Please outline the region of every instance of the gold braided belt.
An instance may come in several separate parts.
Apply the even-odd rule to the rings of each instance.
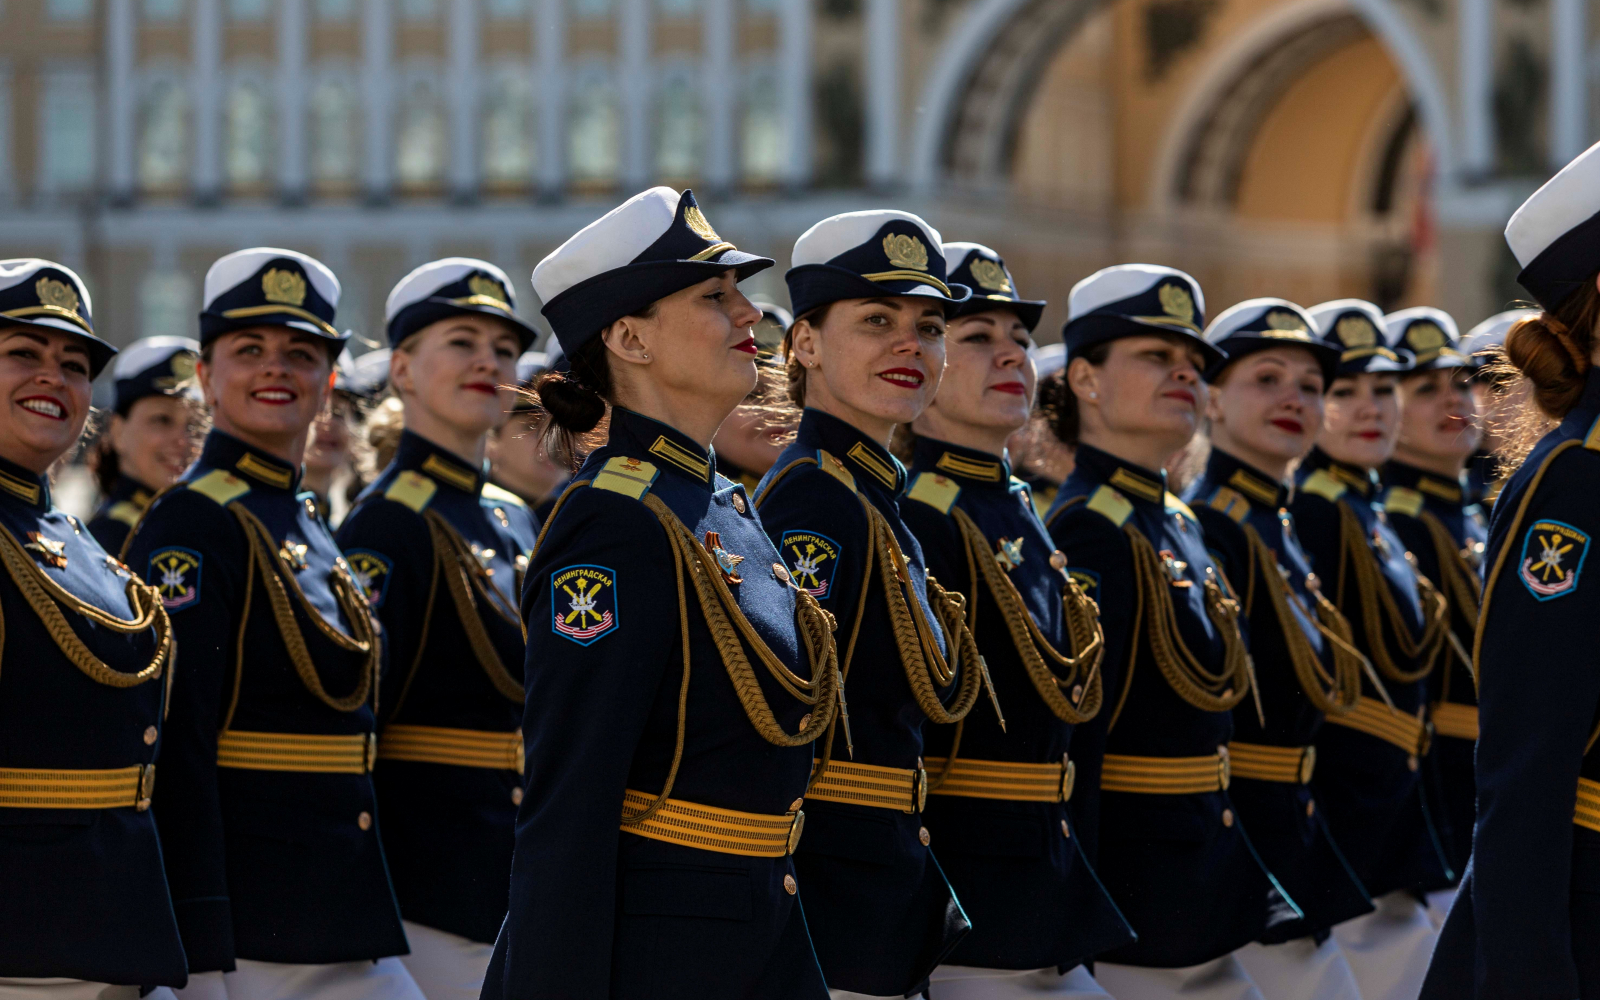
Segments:
[[[1104,758],[1101,779],[1101,790],[1144,794],[1197,794],[1226,790],[1230,782],[1230,758],[1226,747],[1219,747],[1217,754],[1191,757],[1151,757],[1107,754]]]
[[[642,837],[713,852],[746,856],[776,858],[792,854],[799,842],[804,826],[804,813],[799,808],[799,799],[789,813],[773,815],[736,811],[624,789],[624,817],[651,810],[643,819],[628,819],[620,824],[619,829]]]
[[[252,732],[229,729],[218,733],[218,767],[255,770],[323,773],[347,773],[364,774],[370,771],[377,754],[377,734],[334,735]]]
[[[524,744],[521,731],[483,731],[405,724],[392,724],[383,729],[378,741],[377,758],[502,770],[513,770],[520,774],[524,769]]]
[[[34,769],[0,768],[0,808],[99,809],[130,807],[142,812],[150,807],[156,766],[148,764],[114,769]]]
[[[1288,747],[1237,742],[1229,742],[1228,747],[1231,773],[1233,777],[1288,784],[1308,784],[1313,776],[1316,760],[1315,746]]]
[[[920,758],[916,769],[905,769],[835,760],[814,763],[812,782],[805,797],[819,800],[898,810],[905,813],[920,812],[924,808],[928,791],[927,771]]]
[[[1075,782],[1076,764],[1064,755],[1060,762],[1044,764],[959,758],[947,766],[947,759],[930,757],[925,761],[929,770],[941,773],[942,777],[930,793],[938,795],[1017,801],[1064,802],[1071,798]]]
[[[1573,823],[1600,833],[1600,781],[1580,777],[1578,781],[1577,794]]]
[[[1472,741],[1476,741],[1479,733],[1478,716],[1478,707],[1445,701],[1440,701],[1433,704],[1430,710],[1430,716],[1436,735],[1445,736]]]
[[[1355,729],[1389,743],[1411,755],[1413,760],[1426,754],[1431,740],[1431,729],[1419,715],[1409,716],[1391,707],[1381,700],[1364,695],[1352,709],[1342,714],[1328,714],[1326,723]]]

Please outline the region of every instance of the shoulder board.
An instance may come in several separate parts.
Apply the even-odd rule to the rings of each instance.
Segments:
[[[243,480],[224,469],[216,469],[188,483],[186,488],[205,496],[223,506],[249,493],[252,488]]]
[[[1584,440],[1583,447],[1589,450],[1600,451],[1600,417],[1593,423]]]
[[[1249,515],[1249,503],[1241,494],[1226,486],[1218,487],[1207,503],[1209,507],[1225,514],[1237,523],[1242,523]]]
[[[629,456],[615,456],[607,461],[601,471],[597,473],[590,484],[591,488],[622,494],[636,500],[642,499],[649,490],[660,472],[652,463]]]
[[[131,527],[137,524],[142,513],[141,508],[128,501],[119,501],[111,506],[106,512],[106,516],[113,520],[126,524]]]
[[[1348,487],[1322,469],[1317,469],[1310,474],[1300,488],[1304,492],[1319,496],[1331,502],[1336,501],[1347,492]]]
[[[480,499],[499,503],[504,503],[519,507],[525,507],[526,503],[521,497],[492,483],[486,483],[481,491]]]
[[[1424,497],[1419,491],[1399,486],[1393,486],[1388,489],[1384,497],[1383,508],[1386,512],[1398,513],[1416,518],[1421,511],[1424,503]]]
[[[1171,492],[1166,492],[1164,496],[1164,507],[1169,512],[1181,513],[1191,521],[1198,521],[1193,512],[1181,499]]]
[[[395,479],[384,492],[385,498],[399,503],[421,514],[426,509],[437,490],[437,484],[430,478],[414,470],[405,470],[398,473]]]
[[[909,499],[918,501],[936,509],[942,514],[948,514],[961,492],[961,487],[945,476],[929,472],[922,472],[917,475],[907,495]]]
[[[818,449],[817,461],[820,468],[840,481],[854,493],[856,487],[853,475],[841,462],[825,450]]]
[[[1133,510],[1132,504],[1116,490],[1109,486],[1101,485],[1087,501],[1087,508],[1100,514],[1113,522],[1119,528],[1128,520]]]

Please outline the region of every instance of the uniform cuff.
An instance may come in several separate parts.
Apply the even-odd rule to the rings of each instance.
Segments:
[[[174,910],[187,958],[190,973],[217,971],[232,972],[235,968],[234,939],[232,929],[230,901],[225,896],[174,902]]]

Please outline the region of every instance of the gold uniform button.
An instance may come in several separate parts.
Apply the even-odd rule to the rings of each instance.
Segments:
[[[789,574],[785,567],[779,563],[773,563],[772,568],[773,577],[781,583],[787,583],[789,580]]]
[[[1420,763],[1418,757],[1415,755],[1409,755],[1407,761],[1408,769],[1414,772],[1419,770]]]
[[[1306,806],[1306,814],[1308,818],[1314,816],[1316,809],[1314,800],[1308,800]]]
[[[1234,824],[1235,820],[1233,811],[1230,809],[1224,809],[1221,816],[1222,821],[1224,826],[1231,828]]]
[[[364,831],[369,830],[372,826],[373,821],[371,813],[363,811],[358,814],[357,823],[359,828]]]
[[[1070,838],[1070,828],[1067,820],[1064,817],[1060,822],[1060,827],[1064,837]]]
[[[143,742],[147,745],[152,745],[157,741],[158,735],[158,731],[156,727],[152,725],[146,728],[143,733]]]
[[[918,839],[922,845],[927,846],[931,843],[931,835],[926,827],[919,828]]]
[[[792,874],[785,874],[783,882],[784,888],[788,894],[793,895],[797,893],[797,883]]]
[[[743,497],[740,493],[736,492],[732,495],[732,504],[738,513],[742,514],[746,513],[746,503]]]
[[[803,798],[797,798],[791,805],[788,811],[792,813],[797,812],[803,807]]]
[[[520,787],[514,787],[511,792],[511,800],[514,805],[520,806],[524,797],[524,790]]]

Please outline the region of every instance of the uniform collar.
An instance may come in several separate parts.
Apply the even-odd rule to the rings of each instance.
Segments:
[[[19,503],[37,512],[47,511],[51,504],[50,490],[48,477],[37,474],[4,458],[0,458],[0,500],[12,503]]]
[[[1390,461],[1383,469],[1383,479],[1386,485],[1410,488],[1420,493],[1431,502],[1460,507],[1466,503],[1465,492],[1459,480],[1452,480],[1405,463]]]
[[[141,510],[147,509],[156,491],[150,489],[140,482],[126,475],[120,475],[107,500],[114,502],[129,502]]]
[[[1166,476],[1164,471],[1154,471],[1124,461],[1109,453],[1085,444],[1080,443],[1077,449],[1075,466],[1110,486],[1134,502],[1164,507],[1166,490]]]
[[[1364,498],[1370,498],[1377,484],[1375,474],[1365,468],[1335,460],[1319,447],[1314,447],[1301,466],[1302,470],[1308,472],[1320,469],[1324,470],[1337,481],[1355,491]]]
[[[668,470],[709,490],[713,482],[715,459],[709,451],[671,426],[625,408],[614,406],[611,413],[608,448],[647,460],[661,469]]]
[[[925,437],[918,436],[915,443],[912,464],[914,470],[934,471],[958,480],[964,485],[977,488],[986,487],[1005,491],[1009,489],[1011,473],[1006,457]]]
[[[481,492],[484,482],[482,470],[474,470],[458,456],[410,430],[404,430],[400,439],[394,460],[398,469],[419,471],[437,482],[474,496]]]
[[[217,429],[208,432],[198,465],[225,470],[242,475],[253,487],[263,487],[291,494],[296,493],[301,472],[284,461]]]
[[[1284,482],[1276,482],[1252,466],[1213,446],[1206,468],[1206,477],[1212,486],[1228,487],[1247,499],[1250,504],[1275,511],[1288,505],[1290,501],[1290,489]]]
[[[846,464],[858,482],[869,482],[892,495],[897,495],[905,488],[907,475],[904,466],[884,446],[845,421],[817,409],[806,408],[802,417],[800,436],[809,444],[813,444]]]

